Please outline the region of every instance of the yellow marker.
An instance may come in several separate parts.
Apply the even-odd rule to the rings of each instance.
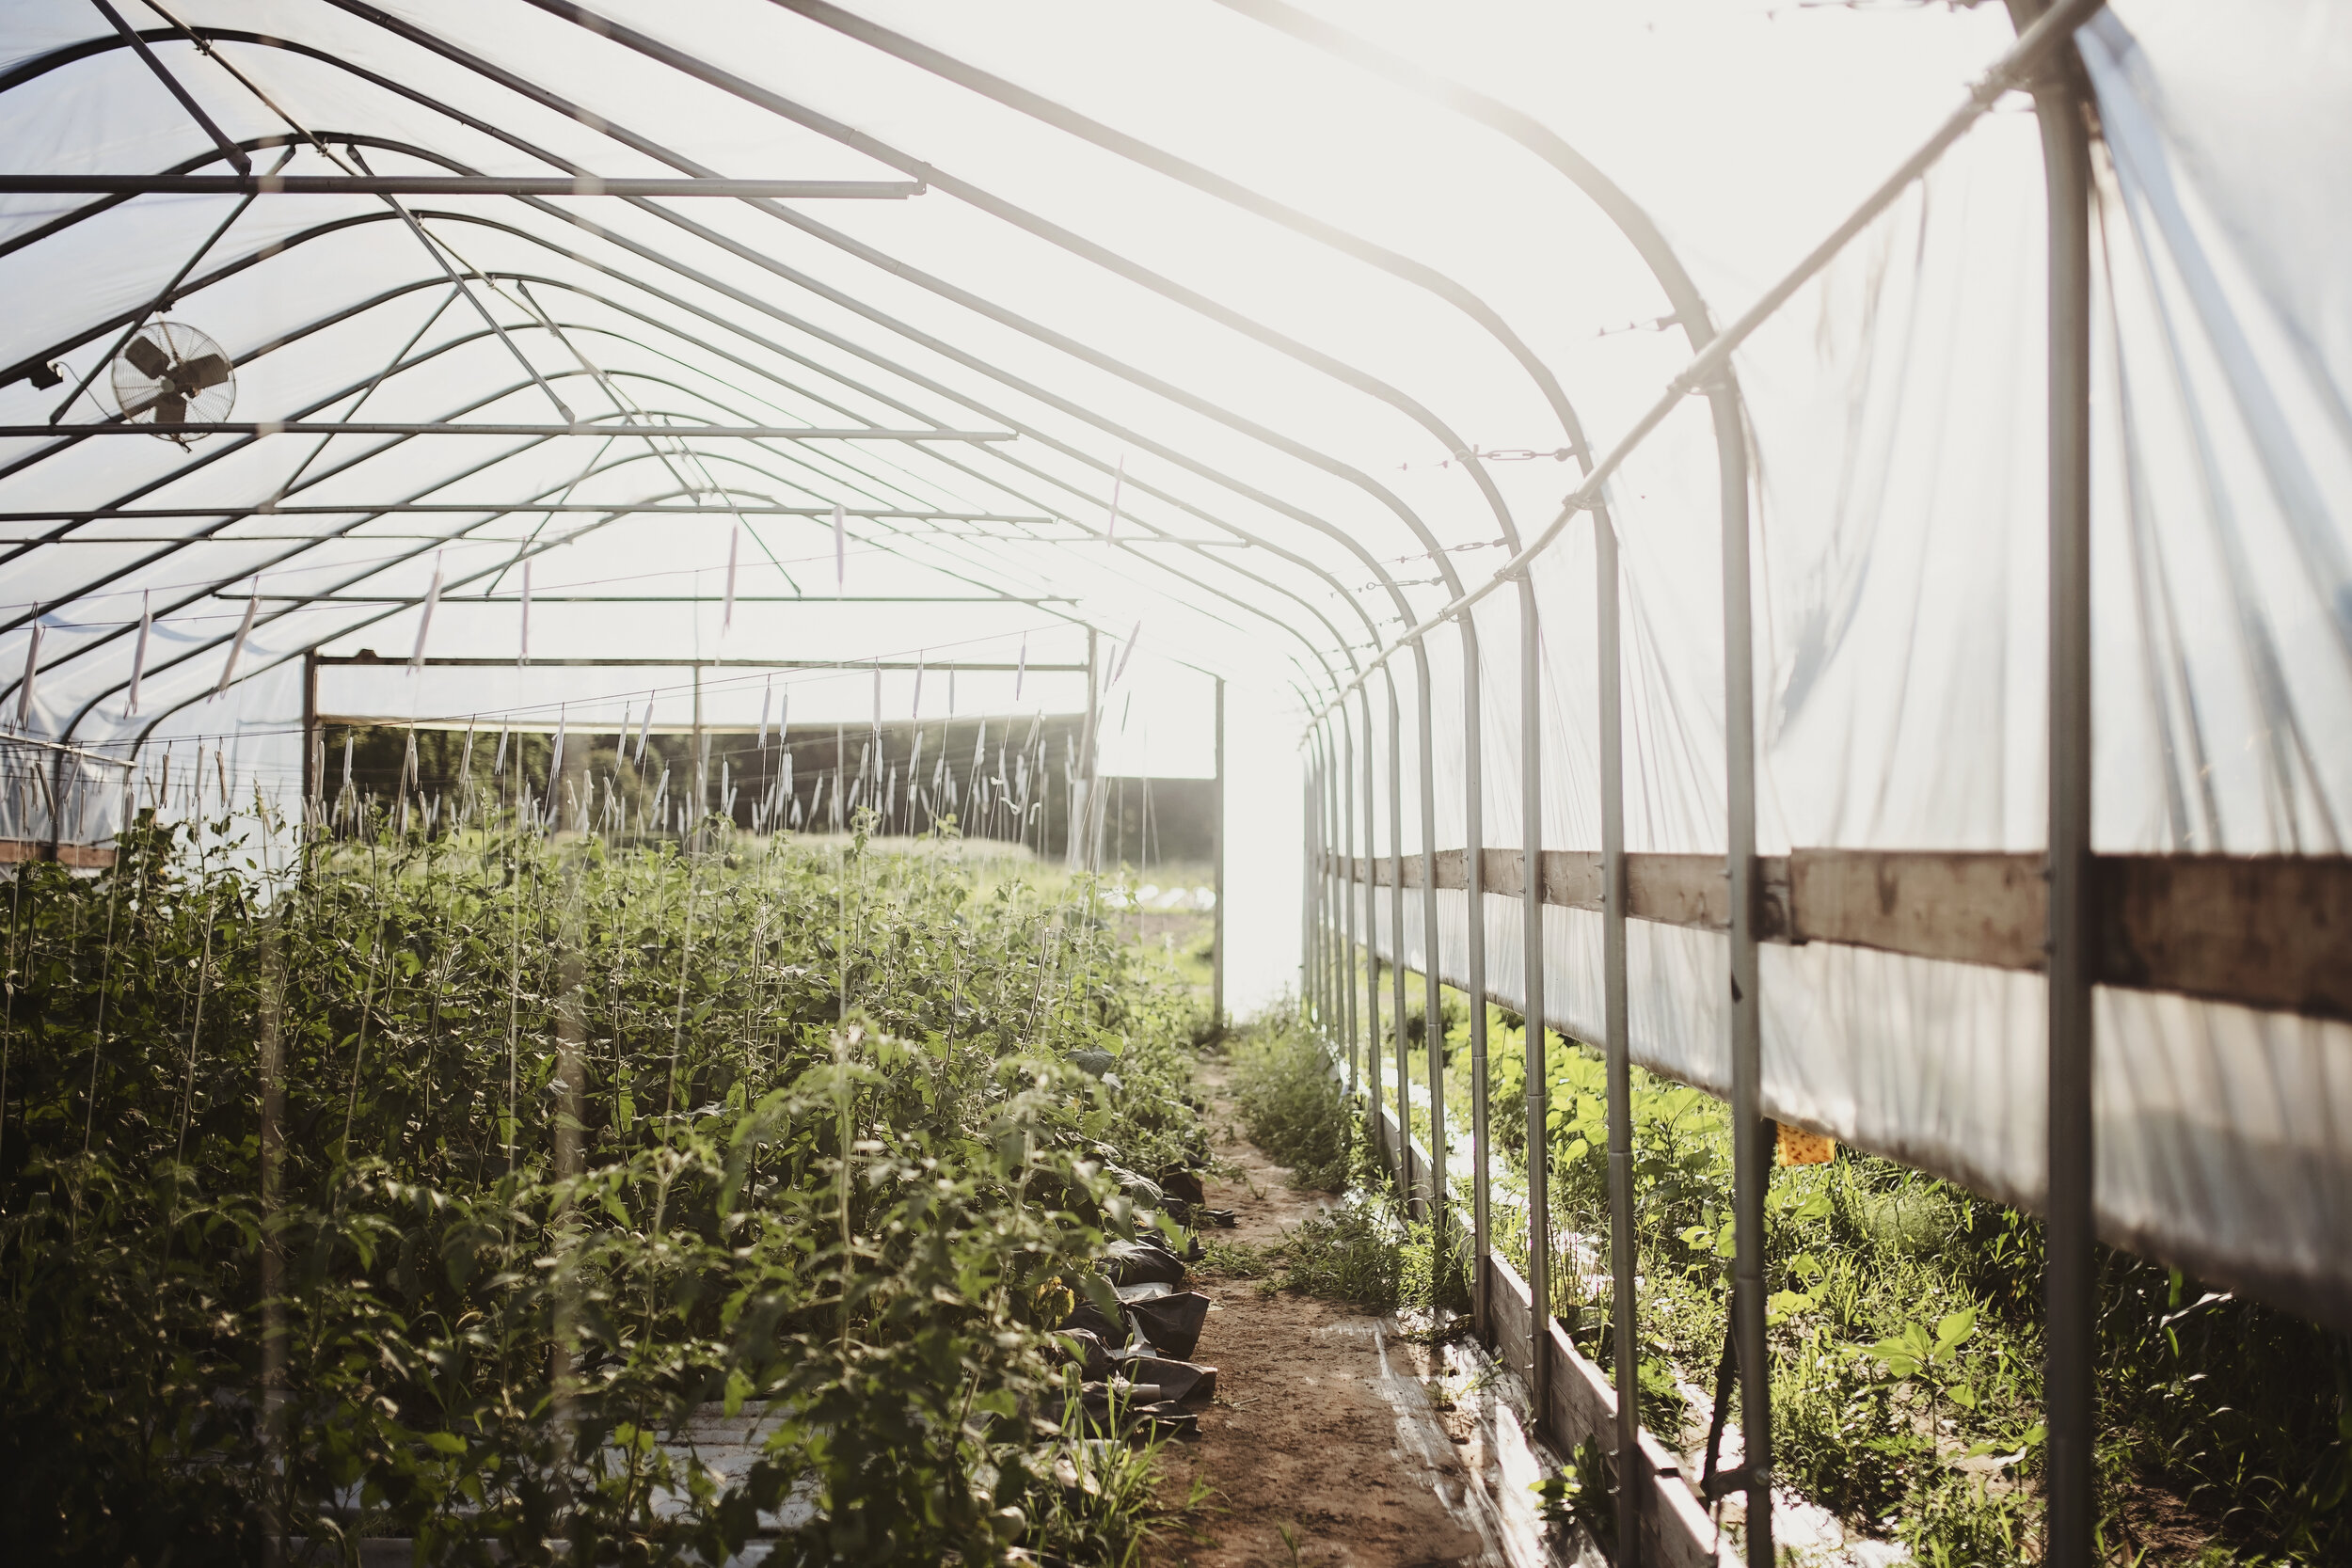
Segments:
[[[1836,1146],[1832,1138],[1783,1123],[1778,1126],[1777,1136],[1776,1164],[1783,1166],[1831,1163],[1835,1157]]]

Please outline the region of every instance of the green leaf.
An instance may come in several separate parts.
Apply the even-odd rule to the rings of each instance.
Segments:
[[[1947,1314],[1938,1320],[1935,1331],[1935,1350],[1938,1354],[1947,1352],[1969,1337],[1975,1326],[1978,1309],[1972,1306]]]

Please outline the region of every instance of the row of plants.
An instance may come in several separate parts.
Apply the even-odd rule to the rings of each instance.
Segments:
[[[1765,1206],[1775,1472],[1853,1530],[1902,1542],[1915,1560],[1939,1564],[2030,1562],[2040,1556],[2042,1237],[2038,1220],[1882,1158],[1842,1148],[1829,1164],[1774,1168]],[[2312,1324],[2123,1252],[2101,1250],[2100,1366],[2102,1538],[2113,1562],[2233,1564],[2352,1562],[2352,1344]],[[1645,1424],[1678,1448],[1703,1446],[1724,1340],[1732,1248],[1730,1114],[1722,1101],[1636,1068],[1631,1072],[1640,1400]],[[1604,1064],[1597,1048],[1552,1035],[1547,1048],[1547,1139],[1553,1314],[1605,1372],[1614,1366]],[[1500,1007],[1487,1018],[1498,1249],[1524,1271],[1528,1143],[1523,1021]],[[1454,1171],[1466,1212],[1472,1088],[1468,997],[1442,987],[1438,999]],[[1416,1134],[1427,1139],[1426,1003],[1419,977],[1410,974],[1402,1031],[1384,1017],[1381,1101],[1394,1111],[1397,1035],[1407,1049]]]
[[[716,1562],[781,1527],[771,1562],[1124,1561],[1153,1523],[1151,1450],[1088,1425],[1058,1325],[1082,1299],[1118,1313],[1098,1260],[1140,1227],[1184,1241],[1145,1174],[1206,1163],[1207,1140],[1187,1087],[1198,1004],[1163,957],[1120,942],[1094,882],[959,855],[951,827],[913,853],[876,853],[862,832],[816,851],[709,823],[695,853],[489,827],[425,838],[389,832],[307,846],[262,814],[192,826],[140,819],[103,875],[22,865],[7,889],[0,1110],[0,1516],[27,1556],[122,1564],[251,1560],[273,1533],[300,1560],[354,1562],[362,1538],[412,1539],[418,1561]],[[725,1465],[690,1438],[725,1433]]]

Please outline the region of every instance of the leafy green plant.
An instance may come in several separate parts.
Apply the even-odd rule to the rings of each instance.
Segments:
[[[1615,1516],[1613,1486],[1607,1464],[1596,1440],[1588,1436],[1556,1472],[1530,1484],[1539,1500],[1539,1511],[1547,1522],[1557,1527],[1577,1526],[1590,1533],[1607,1554],[1613,1557],[1615,1549]]]
[[[1765,1203],[1775,1473],[1859,1528],[1901,1539],[1920,1561],[2029,1561],[2038,1551],[2043,1236],[2034,1217],[1851,1149],[1829,1164],[1773,1170]],[[2104,1508],[2120,1559],[2146,1544],[2138,1522],[2158,1497],[2171,1539],[2191,1519],[2219,1560],[2332,1561],[2352,1548],[2352,1355],[2343,1338],[2124,1254],[2103,1252],[2099,1354]],[[1641,1413],[1646,1425],[1671,1439],[1691,1416],[1682,1388],[1707,1389],[1723,1345],[1731,1247],[1731,1139],[1726,1107],[1697,1090],[1636,1069],[1631,1072]],[[1597,1053],[1554,1037],[1546,1052],[1546,1124],[1555,1312],[1606,1372],[1613,1368],[1615,1324],[1609,1298],[1605,1070]],[[1487,1018],[1498,1250],[1524,1270],[1525,1139],[1524,1022],[1498,1007]],[[1472,1086],[1468,1052],[1455,1052],[1445,1086],[1450,1125],[1470,1125]]]
[[[771,1561],[981,1562],[1022,1552],[1119,1561],[1156,1522],[1152,1455],[1073,1422],[1076,1371],[1053,1330],[1078,1298],[1101,1293],[1104,1243],[1160,1223],[1119,1173],[1206,1162],[1207,1137],[1188,1085],[1196,1004],[1167,966],[1121,942],[1091,881],[958,860],[949,837],[918,855],[878,855],[861,833],[816,852],[708,825],[687,849],[545,837],[483,812],[461,832],[373,828],[279,860],[251,816],[127,831],[110,874],[22,865],[8,893],[0,1157],[0,1507],[26,1552],[105,1562],[250,1561],[273,1527],[345,1556],[362,1536],[411,1537],[432,1560],[544,1560],[556,1540],[573,1562],[723,1560],[787,1501],[804,1515]],[[713,1410],[759,1427],[749,1461],[723,1474],[700,1459],[693,1433]]]

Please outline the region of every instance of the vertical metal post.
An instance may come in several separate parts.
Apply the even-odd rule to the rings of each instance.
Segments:
[[[1487,1098],[1488,1041],[1483,873],[1483,734],[1478,642],[1470,617],[1466,614],[1459,621],[1464,674],[1465,833],[1467,927],[1467,990],[1470,1017],[1472,1194],[1472,1317],[1476,1332],[1491,1340],[1488,1260],[1492,1247],[1488,1157],[1490,1133]]]
[[[1379,1138],[1377,1120],[1380,1107],[1380,1007],[1378,960],[1376,951],[1376,850],[1377,835],[1375,793],[1375,733],[1368,681],[1358,688],[1365,734],[1360,782],[1363,807],[1365,879],[1362,891],[1362,946],[1365,974],[1364,1056],[1362,1084],[1375,1140]]]
[[[1344,996],[1344,1025],[1348,1068],[1347,1087],[1351,1096],[1359,1092],[1361,1081],[1357,1063],[1358,1025],[1356,967],[1358,961],[1359,899],[1353,870],[1356,854],[1355,820],[1356,793],[1353,787],[1356,772],[1353,727],[1343,705],[1338,708],[1343,746],[1341,774],[1335,782],[1343,810],[1343,853],[1349,865],[1343,884],[1345,899],[1342,986]]]
[[[1731,1057],[1735,1247],[1731,1316],[1740,1370],[1740,1418],[1747,1500],[1745,1537],[1749,1568],[1772,1568],[1770,1384],[1765,1330],[1764,1198],[1770,1169],[1760,1108],[1760,1002],[1758,992],[1757,901],[1752,599],[1745,452],[1742,443],[1727,447],[1720,463],[1726,761],[1726,832],[1729,888],[1729,1041]]]
[[[1408,1055],[1406,1034],[1406,942],[1403,887],[1402,713],[1391,666],[1383,666],[1389,721],[1387,757],[1391,883],[1391,976],[1392,991],[1391,1030],[1393,1037],[1398,1132],[1394,1153],[1398,1194],[1410,1211],[1415,1180],[1410,1144]]]
[[[1311,736],[1302,773],[1301,927],[1301,956],[1298,997],[1303,1020],[1319,1033],[1323,1016],[1320,987],[1319,916],[1315,867],[1323,854],[1317,807],[1319,775],[1317,737]]]
[[[1608,1154],[1613,1288],[1613,1369],[1616,1396],[1616,1532],[1621,1568],[1637,1568],[1642,1557],[1641,1520],[1648,1479],[1642,1472],[1639,1441],[1639,1351],[1635,1275],[1638,1261],[1632,1205],[1632,1140],[1627,951],[1627,882],[1625,870],[1619,562],[1613,525],[1605,508],[1592,514],[1595,528],[1603,895],[1603,955]]]
[[[584,1173],[583,1142],[586,1078],[584,968],[581,939],[580,864],[574,861],[564,871],[564,900],[561,913],[556,1022],[558,1096],[552,1133],[553,1174],[564,1181]],[[577,1281],[562,1260],[555,1275],[555,1309],[550,1349],[550,1379],[558,1420],[567,1428],[572,1422],[577,1387],[575,1354],[580,1312]],[[559,1231],[558,1259],[570,1251],[569,1236]],[[558,1213],[570,1206],[569,1195],[558,1199]]]
[[[1447,1227],[1444,1080],[1444,1031],[1441,1006],[1441,956],[1436,864],[1435,715],[1426,645],[1416,643],[1415,662],[1420,718],[1419,752],[1420,819],[1422,836],[1424,988],[1424,1053],[1430,1099],[1429,1209],[1434,1260],[1440,1274],[1451,1255]]]
[[[282,1017],[285,962],[282,945],[293,892],[282,887],[262,925],[257,1048],[261,1098],[259,1136],[261,1209],[263,1220],[260,1263],[262,1334],[262,1435],[263,1455],[263,1560],[272,1568],[287,1560],[286,1468],[283,1462],[288,1354],[282,1233],[273,1222],[283,1204],[286,1105]]]
[[[707,757],[707,737],[704,730],[702,690],[703,665],[699,659],[692,664],[692,735],[691,741],[695,795],[694,810],[689,827],[694,842],[699,843],[702,816],[708,803]],[[550,801],[555,798],[558,781],[550,775],[548,785]]]
[[[1328,856],[1323,838],[1321,805],[1323,739],[1319,724],[1306,734],[1302,786],[1302,894],[1303,920],[1299,1003],[1304,1018],[1321,1036],[1327,1018],[1323,993],[1322,916],[1319,868]]]
[[[1334,852],[1334,817],[1330,806],[1331,779],[1334,764],[1332,737],[1327,725],[1318,725],[1318,763],[1313,798],[1317,825],[1317,860],[1315,867],[1317,896],[1319,960],[1317,978],[1318,1014],[1326,1041],[1338,1033],[1337,957],[1335,947],[1336,912],[1331,902],[1331,869]]]
[[[1099,632],[1092,626],[1088,627],[1087,704],[1081,744],[1084,795],[1074,801],[1068,859],[1071,869],[1099,870],[1099,835],[1094,829],[1100,816],[1097,806],[1099,773],[1097,762],[1099,714]]]
[[[2067,46],[2033,87],[2045,156],[2048,224],[2049,786],[2047,1229],[2045,1380],[2047,1537],[2044,1560],[2054,1568],[2088,1568],[2095,1560],[2096,1285],[2092,1089],[2091,814],[2091,688],[2090,518],[2090,177],[2088,132],[2073,76],[2075,55]]]
[[[1298,1003],[1303,1020],[1311,1025],[1318,1021],[1316,970],[1314,888],[1311,870],[1317,854],[1314,800],[1316,768],[1311,752],[1302,768],[1301,800],[1302,812],[1300,937],[1301,942],[1298,982]]]
[[[1225,863],[1226,773],[1226,683],[1222,676],[1216,678],[1215,713],[1216,790],[1212,828],[1213,886],[1213,1023],[1219,1036],[1225,1028],[1226,955]],[[1311,793],[1313,780],[1311,768],[1308,782]]]
[[[1525,1088],[1528,1209],[1528,1281],[1531,1296],[1531,1389],[1533,1409],[1538,1427],[1547,1425],[1551,1375],[1548,1330],[1550,1319],[1549,1245],[1548,1198],[1549,1154],[1544,980],[1541,753],[1542,744],[1540,628],[1533,582],[1522,571],[1519,582],[1520,627],[1520,768],[1523,854],[1523,960]]]
[[[1338,849],[1336,839],[1338,818],[1334,792],[1337,765],[1336,738],[1328,721],[1318,726],[1321,762],[1316,793],[1322,858],[1317,866],[1323,965],[1320,977],[1325,1036],[1327,1039],[1341,1032],[1342,1012],[1340,954],[1338,946],[1339,912],[1333,903],[1333,867]]]
[[[320,752],[322,736],[318,721],[318,651],[313,648],[305,652],[303,658],[303,766],[302,787],[303,813],[306,823],[313,828],[320,825],[315,819],[311,809],[320,788]]]

